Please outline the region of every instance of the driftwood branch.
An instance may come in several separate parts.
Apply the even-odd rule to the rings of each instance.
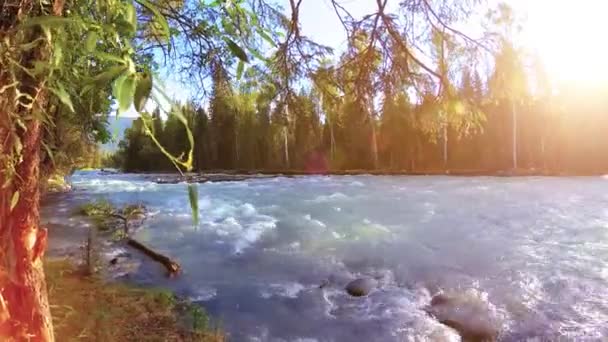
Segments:
[[[125,235],[128,235],[128,218],[122,215],[115,213],[110,213],[109,216],[112,217],[116,218],[121,219],[124,225],[124,231]]]
[[[142,252],[148,256],[152,259],[162,264],[167,270],[167,276],[170,277],[176,276],[180,273],[181,269],[180,265],[166,256],[158,253],[154,251],[148,247],[137,241],[131,238],[127,238],[127,244],[132,247]]]

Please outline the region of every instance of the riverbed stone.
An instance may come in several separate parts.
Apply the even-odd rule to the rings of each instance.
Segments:
[[[355,280],[354,280],[347,284],[345,288],[348,294],[355,297],[367,296],[370,292],[378,286],[377,280],[370,278],[360,278]]]
[[[490,308],[488,303],[480,298],[466,294],[448,294],[440,293],[433,297],[426,311],[441,323],[453,329],[459,333],[463,341],[468,342],[492,342],[497,340],[499,333],[500,324],[497,318]]]

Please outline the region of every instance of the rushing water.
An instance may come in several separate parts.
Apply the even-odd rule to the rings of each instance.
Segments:
[[[230,335],[232,341],[458,341],[458,336],[423,311],[434,293],[447,290],[487,302],[487,312],[499,325],[501,341],[600,340],[608,338],[608,178],[548,178],[323,176],[259,179],[245,181],[198,184],[200,224],[194,228],[185,184],[156,184],[139,175],[103,175],[93,172],[74,174],[72,181],[75,190],[60,201],[47,201],[43,219],[51,222],[68,204],[103,197],[118,205],[136,202],[144,203],[153,213],[136,238],[181,261],[184,273],[176,279],[165,279],[157,264],[144,264],[132,279],[140,283],[164,285],[202,304]],[[367,297],[355,298],[343,292],[344,283],[361,276],[378,278],[380,286]],[[319,284],[330,278],[330,285],[320,290]],[[57,227],[50,234],[62,234]]]

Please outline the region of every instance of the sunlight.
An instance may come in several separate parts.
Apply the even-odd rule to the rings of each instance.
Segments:
[[[526,1],[516,0],[528,15],[528,19],[524,26],[525,43],[533,52],[538,54],[553,79],[559,82],[573,82],[583,85],[593,85],[608,84],[608,47],[605,43],[606,26],[605,21],[605,15],[608,11],[608,2],[599,0],[580,0],[576,2],[561,0],[546,0]]]

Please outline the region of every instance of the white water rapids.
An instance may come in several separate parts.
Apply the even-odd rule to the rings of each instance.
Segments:
[[[434,293],[441,291],[457,292],[487,303],[491,315],[498,321],[501,341],[607,340],[608,336],[608,180],[600,177],[561,178],[526,177],[520,178],[465,177],[327,176],[285,177],[198,184],[200,224],[193,226],[186,184],[157,184],[140,175],[103,175],[97,172],[80,172],[71,177],[75,191],[46,201],[42,221],[51,226],[51,239],[70,233],[62,226],[63,214],[78,203],[103,197],[116,205],[143,203],[153,214],[137,234],[137,239],[179,260],[185,273],[175,279],[165,279],[157,265],[145,264],[130,278],[137,283],[166,286],[202,304],[234,341],[459,341],[459,336],[423,311]],[[376,277],[380,286],[367,297],[352,298],[342,289],[345,283],[358,277]],[[318,285],[330,278],[330,285],[320,290]]]

